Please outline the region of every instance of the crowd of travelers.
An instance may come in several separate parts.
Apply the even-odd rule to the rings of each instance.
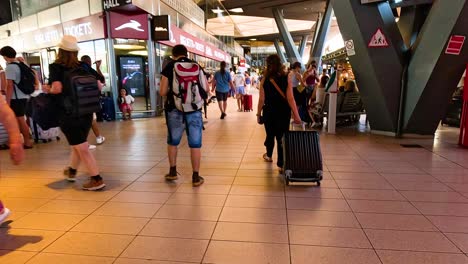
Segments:
[[[276,142],[277,158],[276,164],[282,174],[283,160],[282,136],[289,130],[291,119],[297,124],[308,122],[314,127],[320,126],[310,109],[323,104],[329,77],[325,69],[319,76],[315,61],[309,64],[306,71],[302,73],[302,65],[296,61],[288,72],[277,55],[270,55],[266,61],[266,68],[259,78],[227,68],[227,62],[221,62],[219,70],[212,74],[207,74],[198,63],[188,58],[187,48],[182,45],[175,45],[172,50],[172,61],[167,64],[161,72],[160,95],[166,98],[164,106],[167,130],[167,152],[169,163],[169,171],[165,176],[166,181],[174,181],[178,179],[177,163],[178,147],[185,131],[187,136],[192,166],[192,186],[197,187],[204,183],[204,179],[199,173],[201,156],[203,125],[202,111],[207,102],[216,99],[221,113],[220,118],[225,120],[228,98],[232,96],[236,99],[239,112],[244,110],[244,97],[253,88],[259,89],[258,107],[256,111],[258,123],[264,125],[266,136],[264,143],[266,151],[263,156],[264,162],[273,162],[273,153]],[[105,79],[100,70],[100,61],[95,61],[96,71],[92,67],[91,57],[85,55],[78,59],[79,46],[75,37],[65,34],[58,45],[57,59],[50,65],[48,83],[40,84],[36,73],[29,68],[12,47],[6,46],[1,49],[0,53],[7,62],[6,70],[0,69],[0,87],[4,95],[0,97],[0,121],[8,134],[10,154],[13,164],[18,164],[24,159],[24,149],[29,149],[33,147],[29,126],[25,120],[29,97],[34,93],[41,93],[49,100],[50,116],[54,116],[70,147],[70,158],[69,165],[63,173],[67,181],[76,182],[77,170],[82,163],[90,176],[88,181],[81,187],[85,190],[94,191],[102,190],[106,186],[102,177],[88,141],[88,135],[92,127],[98,144],[102,144],[105,139],[100,133],[96,120],[101,89],[105,84]],[[124,119],[130,119],[134,98],[124,89],[120,89],[118,99],[118,104]],[[0,201],[0,222],[8,216],[9,212]],[[355,85],[346,83],[343,93],[356,91]],[[28,89],[24,89],[28,84],[32,86]]]

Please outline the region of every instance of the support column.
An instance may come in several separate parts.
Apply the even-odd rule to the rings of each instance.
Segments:
[[[110,19],[110,15],[109,11],[105,11],[106,19],[106,23],[107,37],[105,40],[108,58],[109,78],[110,85],[111,89],[110,88],[113,99],[114,105],[117,113],[118,106],[117,103],[117,99],[119,95],[118,80],[116,60],[117,60],[115,53],[114,46],[114,42],[111,36]],[[116,117],[117,120],[117,114]]]
[[[330,28],[332,15],[333,15],[333,11],[332,6],[329,0],[326,6],[325,12],[320,18],[317,22],[318,23],[316,29],[314,42],[310,54],[311,60],[317,61],[317,65],[321,65],[321,60],[325,42],[327,36]]]
[[[441,119],[444,115],[452,95],[463,73],[468,57],[468,39],[466,39],[460,55],[445,54],[450,38],[454,35],[468,36],[468,0],[454,0],[448,1],[436,0],[433,5],[419,36],[413,48],[412,58],[408,70],[408,79],[404,117],[404,132],[409,133],[432,135],[436,130]]]
[[[292,64],[293,63],[298,61],[300,62],[301,61],[299,53],[297,49],[290,33],[284,20],[284,18],[281,12],[278,8],[273,8],[273,15],[281,37],[282,39],[283,45],[285,49],[288,61]]]
[[[149,30],[147,45],[148,53],[148,61],[149,73],[148,71],[149,77],[148,75],[149,81],[149,92],[150,90],[149,98],[150,96],[151,114],[152,116],[156,114],[157,110],[156,97],[157,95],[155,83],[156,79],[156,52],[154,46],[155,44],[152,39],[152,31],[153,30]],[[151,16],[149,16],[148,23],[148,29],[152,29],[151,20]]]
[[[375,132],[395,133],[397,126],[401,83],[403,68],[403,50],[404,44],[402,39],[390,6],[388,2],[376,3],[372,4],[362,5],[360,0],[331,0],[329,4],[333,7],[344,41],[353,39],[356,55],[349,57],[356,77],[356,82],[359,88],[367,113],[371,128]],[[389,47],[369,48],[368,45],[374,35],[379,28],[385,36]]]
[[[281,64],[282,62],[283,64],[287,62],[286,58],[282,50],[280,45],[279,44],[279,39],[275,39],[274,44],[278,54],[281,60]]]
[[[304,52],[306,47],[309,36],[308,35],[304,35],[303,37],[302,35],[301,41],[299,47],[299,54],[301,58],[301,62],[304,55]]]

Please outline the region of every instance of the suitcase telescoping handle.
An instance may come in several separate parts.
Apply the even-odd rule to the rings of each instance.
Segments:
[[[290,127],[291,125],[291,129],[289,130],[294,131],[295,129],[295,127],[300,127],[298,126],[302,127],[302,130],[305,131],[306,129],[305,130],[306,123],[302,121],[300,122],[302,123],[298,124],[294,123],[294,121],[292,121]]]

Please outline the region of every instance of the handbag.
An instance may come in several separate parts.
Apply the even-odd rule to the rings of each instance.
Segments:
[[[305,86],[303,84],[299,84],[296,88],[297,89],[299,93],[301,93],[305,90]]]

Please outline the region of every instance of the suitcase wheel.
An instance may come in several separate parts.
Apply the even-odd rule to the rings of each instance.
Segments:
[[[317,183],[317,186],[321,186],[321,182],[319,180]]]
[[[38,139],[34,139],[34,142],[37,144],[38,143]]]
[[[57,141],[60,141],[60,137],[58,135],[56,138]]]

